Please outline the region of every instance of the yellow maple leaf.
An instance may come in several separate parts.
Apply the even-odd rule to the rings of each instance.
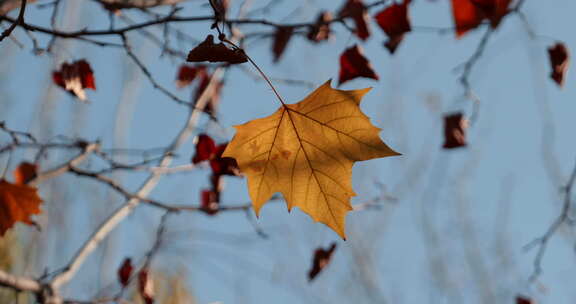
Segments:
[[[355,195],[351,181],[353,162],[382,157],[400,155],[385,144],[378,136],[380,129],[371,124],[368,117],[359,109],[360,100],[371,88],[348,91],[333,89],[328,81],[297,104],[284,104],[272,115],[236,126],[236,134],[223,153],[223,157],[235,158],[241,171],[247,176],[249,193],[257,216],[261,208],[275,192],[281,192],[287,204],[289,210],[296,206],[316,220],[324,223],[345,239],[345,219],[347,212],[353,210],[349,199]]]

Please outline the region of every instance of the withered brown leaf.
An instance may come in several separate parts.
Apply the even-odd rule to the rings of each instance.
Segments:
[[[448,149],[452,149],[466,146],[466,136],[467,120],[465,120],[462,113],[454,113],[448,115],[444,117],[444,140],[443,148]]]
[[[550,76],[561,88],[564,84],[565,74],[569,65],[569,54],[568,50],[564,44],[558,41],[554,46],[548,48],[548,53],[552,71],[551,71]]]
[[[326,249],[320,247],[315,250],[313,258],[312,265],[309,271],[308,276],[309,281],[314,280],[318,275],[330,262],[337,245],[334,241],[330,246]]]
[[[69,64],[70,63],[65,62],[61,65],[60,69],[52,72],[52,77],[55,84],[63,88],[71,94],[75,96],[82,101],[86,101],[86,94],[84,89],[90,89],[94,90],[96,89],[93,71],[86,60],[82,59]]]
[[[0,236],[4,235],[6,231],[13,227],[16,222],[21,222],[30,225],[36,224],[30,218],[32,215],[41,213],[40,206],[42,200],[37,193],[37,189],[23,184],[14,184],[2,179],[0,182]]]
[[[278,27],[275,33],[272,47],[272,51],[274,56],[274,62],[277,63],[284,52],[289,42],[292,37],[293,31],[293,27]]]
[[[213,35],[208,35],[205,40],[189,52],[187,59],[188,62],[202,62],[206,61],[211,62],[223,62],[233,64],[237,64],[247,62],[248,60],[243,50],[238,48],[229,48],[222,42],[215,44]]]
[[[363,54],[363,50],[359,45],[355,45],[347,49],[343,53],[340,58],[339,85],[347,81],[354,79],[358,77],[364,77],[373,79],[378,81],[379,77],[375,72],[367,58]]]
[[[408,15],[408,6],[411,1],[405,0],[402,4],[395,3],[375,15],[374,18],[383,31],[387,34],[389,38],[385,45],[386,48],[393,54],[407,32],[411,32],[411,27]]]

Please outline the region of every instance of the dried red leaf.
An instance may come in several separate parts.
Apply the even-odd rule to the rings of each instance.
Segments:
[[[213,139],[209,136],[205,134],[201,134],[198,136],[198,140],[196,144],[196,152],[192,160],[192,164],[196,164],[203,161],[212,159],[217,151],[215,143]]]
[[[467,32],[475,28],[480,25],[485,17],[485,15],[482,11],[478,6],[474,4],[473,0],[452,0],[452,5],[453,15],[456,31],[456,37],[459,38],[463,36]]]
[[[464,118],[462,113],[454,113],[444,117],[444,136],[445,140],[443,148],[448,149],[463,147],[467,145],[466,140],[466,136],[467,120]]]
[[[53,70],[52,77],[55,84],[61,87],[81,100],[86,100],[86,95],[84,89],[89,89],[96,90],[94,75],[89,63],[85,60],[79,60],[70,64],[65,62],[61,65],[60,70],[54,71]]]
[[[126,258],[119,269],[118,270],[118,279],[122,286],[126,287],[129,284],[131,275],[132,275],[133,270],[133,266],[130,258]]]
[[[217,44],[214,43],[214,39],[213,35],[208,35],[205,40],[189,52],[187,59],[188,62],[202,62],[206,61],[211,62],[224,62],[232,64],[237,64],[247,62],[247,57],[242,49],[233,49],[229,48],[221,42]]]
[[[17,222],[21,222],[30,225],[35,225],[35,224],[30,217],[41,212],[40,207],[42,200],[37,193],[37,189],[23,184],[12,184],[2,179],[0,182],[0,236],[4,235],[6,231],[10,229]]]
[[[30,181],[37,177],[37,166],[34,164],[26,162],[23,162],[17,167],[13,173],[14,175],[14,183],[18,185],[22,185],[26,184]]]
[[[220,199],[220,195],[222,188],[222,178],[221,180],[222,175],[213,173],[210,178],[211,182],[211,189],[205,189],[201,191],[201,202],[200,209],[204,212],[209,215],[215,215],[219,210]]]
[[[213,174],[217,176],[224,175],[237,176],[241,176],[240,171],[237,163],[234,158],[226,157],[221,157],[228,143],[225,143],[217,146],[216,151],[213,158],[210,160],[210,164]]]
[[[212,190],[211,190],[206,189],[201,191],[201,205],[200,207],[202,211],[209,215],[214,215],[218,213],[219,207],[219,192]]]
[[[517,296],[516,299],[516,304],[536,304],[536,302],[529,298],[522,296]]]
[[[328,40],[331,36],[331,32],[329,22],[331,22],[333,18],[332,14],[327,11],[323,11],[318,16],[315,24],[307,35],[307,38],[311,41],[316,43],[322,41]]]
[[[278,62],[280,58],[285,50],[292,36],[293,32],[293,27],[278,27],[275,33],[273,45],[272,50],[274,57],[274,62]]]
[[[138,287],[139,293],[142,298],[146,304],[153,304],[154,300],[153,298],[154,294],[154,289],[153,282],[149,277],[149,272],[148,268],[144,268],[139,272],[138,277],[138,283],[139,281]]]
[[[190,85],[196,77],[202,77],[206,72],[206,67],[202,65],[196,66],[182,65],[179,69],[176,79],[176,84],[178,88],[183,88]]]
[[[106,9],[118,15],[121,15],[121,10],[126,9],[136,9],[141,10],[158,6],[167,5],[176,5],[184,0],[155,0],[151,1],[145,0],[99,0],[98,2]]]
[[[329,248],[325,249],[321,248],[317,248],[314,253],[312,265],[311,269],[309,270],[308,277],[309,281],[312,281],[330,262],[337,245],[334,241]]]
[[[569,54],[568,50],[564,44],[559,42],[553,46],[548,49],[549,57],[552,70],[550,76],[561,88],[564,83],[564,77],[569,65]]]
[[[366,7],[361,0],[348,0],[342,8],[339,13],[339,17],[349,17],[353,19],[355,23],[355,34],[362,40],[366,40],[370,35],[369,24],[368,26],[369,19],[368,12]]]
[[[385,45],[388,50],[393,54],[400,43],[403,40],[404,34],[411,31],[411,27],[408,15],[408,6],[410,1],[406,0],[401,4],[395,3],[375,15],[374,17],[377,23],[388,36],[389,38]]]
[[[489,20],[492,28],[494,29],[498,27],[502,20],[510,11],[510,6],[513,0],[452,0],[452,5],[454,18],[456,29],[456,37],[459,38],[467,32],[475,28],[482,23],[485,19]]]
[[[512,0],[471,0],[474,5],[483,12],[484,16],[490,21],[491,26],[493,29],[497,28],[504,16],[508,14]]]
[[[340,57],[339,85],[347,81],[354,79],[358,77],[364,77],[373,79],[378,80],[379,78],[369,62],[363,54],[363,51],[361,47],[357,45],[355,45],[345,50],[345,51]]]

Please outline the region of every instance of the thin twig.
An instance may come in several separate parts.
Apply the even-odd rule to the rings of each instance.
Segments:
[[[69,172],[77,175],[78,176],[91,178],[109,186],[120,194],[124,196],[126,200],[135,199],[149,204],[152,206],[160,208],[169,211],[176,212],[180,210],[170,206],[161,202],[143,197],[138,196],[129,192],[117,182],[114,180],[101,174],[87,171],[77,168],[71,165],[68,169]]]
[[[467,95],[471,90],[469,79],[472,69],[476,64],[483,54],[489,40],[493,33],[493,29],[487,28],[486,32],[485,32],[477,46],[474,52],[471,56],[463,65],[463,71],[459,79],[460,82],[464,88]]]
[[[24,17],[27,1],[28,0],[21,0],[21,5],[19,14],[16,20],[12,23],[10,27],[1,33],[0,37],[0,41],[4,40],[5,38],[9,36],[18,25],[22,25],[26,23],[24,21]]]
[[[63,38],[77,38],[83,36],[120,36],[129,32],[152,26],[161,25],[168,23],[214,21],[214,16],[204,16],[182,17],[168,15],[168,16],[117,29],[97,30],[90,31],[85,29],[76,31],[64,31],[56,30],[41,26],[28,24],[24,22],[20,25],[25,29]],[[274,27],[289,27],[297,29],[300,28],[309,28],[319,25],[315,22],[303,23],[282,23],[274,22],[264,19],[226,19],[225,23],[229,25],[243,25],[252,24],[269,26]],[[366,9],[370,9],[387,3],[390,0],[380,0],[370,4],[366,5]],[[344,15],[321,24],[341,23],[345,19],[351,16]],[[5,20],[14,23],[18,21],[8,16],[0,16],[0,20]]]
[[[564,223],[569,221],[572,202],[571,196],[573,187],[576,180],[576,163],[573,168],[569,179],[563,190],[564,195],[562,209],[560,214],[556,218],[543,235],[524,246],[525,251],[537,247],[538,249],[533,262],[533,271],[529,279],[530,282],[534,282],[542,272],[542,263],[549,241],[556,233]]]
[[[98,143],[92,143],[86,145],[82,152],[74,158],[67,162],[53,169],[43,172],[39,174],[35,178],[28,182],[28,185],[32,186],[36,186],[46,180],[54,178],[69,171],[72,168],[79,165],[82,162],[93,152],[98,149],[99,145]]]

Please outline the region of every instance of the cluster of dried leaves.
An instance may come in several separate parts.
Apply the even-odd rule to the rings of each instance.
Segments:
[[[240,176],[240,171],[235,159],[227,157],[221,157],[228,144],[226,143],[216,145],[214,140],[209,136],[205,134],[198,135],[196,146],[196,152],[192,160],[193,165],[202,162],[207,161],[209,162],[212,173],[210,177],[211,185],[211,189],[205,189],[201,191],[201,210],[210,215],[215,215],[218,211],[220,203],[220,193],[222,190],[222,177],[226,175],[231,176]]]
[[[126,258],[118,270],[118,280],[123,289],[129,287],[136,277],[137,279],[137,290],[142,300],[146,304],[154,304],[154,287],[153,280],[151,279],[149,267],[145,266],[140,268],[135,276],[133,272],[135,267],[133,266],[131,258]]]

